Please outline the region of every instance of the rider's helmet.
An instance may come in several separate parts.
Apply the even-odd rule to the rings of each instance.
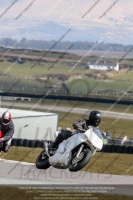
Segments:
[[[95,126],[95,127],[99,125],[101,120],[101,113],[98,111],[94,110],[90,112],[89,116],[89,120],[88,120],[90,125]]]
[[[2,116],[2,124],[4,125],[8,125],[10,122],[12,118],[12,116],[10,112],[7,111],[3,113]]]

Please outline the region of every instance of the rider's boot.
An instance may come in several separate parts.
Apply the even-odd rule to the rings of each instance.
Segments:
[[[59,134],[56,138],[54,142],[51,143],[49,147],[52,149],[58,147],[58,146],[63,140],[63,138],[61,134]]]

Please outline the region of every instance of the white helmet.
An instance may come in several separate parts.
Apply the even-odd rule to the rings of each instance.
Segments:
[[[2,124],[7,125],[9,124],[12,118],[12,116],[10,112],[7,111],[3,113],[2,116]]]

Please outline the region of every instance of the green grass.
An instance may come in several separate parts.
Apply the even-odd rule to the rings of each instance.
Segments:
[[[91,79],[87,78],[89,79],[76,79],[68,81],[68,83],[67,84],[70,89],[70,94],[69,93],[65,95],[80,95],[87,97],[86,96],[97,98],[108,98],[115,99],[117,100],[120,96],[121,98],[121,100],[126,99],[132,98],[132,96],[127,96],[122,94],[114,95],[111,94],[106,96],[103,92],[103,95],[101,96],[100,94],[96,96],[92,93],[104,90],[109,90],[109,89],[121,91],[127,91],[130,89],[132,92],[133,90],[132,83],[116,82],[117,81],[107,82],[99,80],[95,80]],[[0,76],[0,89],[4,91],[16,92],[16,89],[18,89],[17,92],[27,93],[38,93],[43,94],[44,88],[44,87],[49,86],[54,87],[56,82],[60,81],[58,79],[42,80],[23,79],[22,77],[12,78]],[[39,87],[40,91],[39,91],[36,89],[35,91],[32,89],[36,87]],[[27,86],[23,92],[22,86],[23,87],[24,87]],[[57,88],[60,87],[61,89],[61,86],[57,86]],[[55,93],[55,95],[60,95],[56,93]],[[63,93],[63,88],[62,91]]]
[[[56,64],[55,67],[50,68],[52,64],[48,63],[44,65],[35,65],[32,69],[33,63],[29,63],[21,64],[16,63],[15,65],[12,65],[12,63],[0,63],[0,72],[5,72],[6,74],[10,74],[14,76],[27,76],[31,77],[37,74],[44,75],[51,74],[49,73],[56,74],[68,74],[83,73],[87,70],[86,69],[78,68],[78,67],[73,70],[70,72],[71,67],[68,68],[68,67],[63,64]]]
[[[12,88],[13,91],[15,85],[16,87],[21,86],[29,86],[36,87],[34,86],[39,87],[43,87],[47,84],[51,84],[52,86],[53,82],[52,80],[52,83],[49,79],[49,81],[45,80],[43,82],[43,80],[41,81],[40,79],[40,81],[28,79],[18,78],[20,77],[16,78],[9,78],[9,77],[7,78],[0,76],[0,81],[1,85],[8,84],[10,84],[10,87],[8,88]],[[56,79],[55,81],[57,81]]]
[[[23,162],[35,163],[36,159],[39,154],[43,149],[41,148],[33,148],[19,147],[15,146],[14,148],[12,145],[8,153],[7,154],[7,155],[2,152],[0,156],[0,158],[10,160],[14,160],[18,161]]]
[[[113,79],[116,80],[120,80],[129,81],[133,81],[133,70],[131,70],[125,73],[121,74],[120,74],[113,76]]]
[[[127,136],[129,138],[133,136],[132,131],[132,120],[124,119],[120,119],[105,117],[103,117],[100,125],[101,130],[105,131],[109,131],[110,132],[112,136],[118,137],[122,137]]]
[[[65,64],[63,63],[55,64],[55,67],[50,68],[50,70],[48,70],[51,65],[51,63],[47,63],[42,65],[35,65],[32,69],[33,63],[29,62],[23,63],[25,64],[20,64],[16,63],[14,66],[13,63],[5,62],[0,62],[0,72],[5,72],[6,74],[10,74],[14,76],[25,76],[31,77],[37,74],[44,75],[51,74],[49,73],[58,74],[65,74],[69,75],[78,73],[83,74],[88,72],[93,74],[93,75],[98,72],[96,71],[90,70],[76,66],[72,71],[70,71],[71,67],[69,67]],[[116,75],[112,78],[116,80],[111,81],[106,80],[104,81],[98,80],[99,84],[99,87],[106,88],[106,84],[110,90],[111,87],[110,84],[113,84],[113,89],[116,83],[118,83],[118,90],[120,86],[120,84],[123,84],[122,80],[120,83],[116,81],[116,82],[114,81],[117,80],[122,79],[127,81],[133,77],[133,72],[132,70],[127,73],[128,74]],[[88,78],[87,81],[90,82],[90,86],[92,81],[92,86],[93,84],[93,80],[95,84],[95,80],[91,79]],[[129,84],[130,86],[130,83],[123,83],[125,84]],[[124,90],[126,86],[122,89]],[[105,84],[104,85],[105,81],[107,83]],[[96,81],[97,83],[97,80]],[[122,86],[123,88],[123,85]]]
[[[55,67],[50,68],[51,64],[49,63],[42,65],[37,65],[32,68],[33,64],[34,63],[28,62],[24,64],[20,64],[16,63],[16,64],[12,66],[12,63],[6,63],[1,62],[0,65],[0,73],[4,72],[6,73],[4,74],[11,75],[18,78],[16,80],[12,78],[6,78],[6,83],[11,83],[11,85],[15,81],[20,78],[21,79],[19,85],[23,85],[36,86],[43,87],[47,84],[51,86],[52,86],[54,82],[57,82],[57,79],[48,81],[44,80],[40,80],[40,84],[38,81],[32,80],[27,80],[30,78],[38,74],[39,75],[44,75],[44,76],[48,74],[64,74],[68,75],[77,74],[82,74],[80,75],[87,73],[88,70],[84,68],[78,67],[78,66],[71,71],[70,72],[71,67],[68,67],[66,64],[62,63],[56,64]],[[103,80],[91,78],[82,78],[84,79],[78,78],[74,78],[69,79],[68,86],[69,87],[72,94],[76,94],[85,95],[88,93],[88,95],[93,92],[99,92],[97,91],[107,90],[128,91],[130,87],[131,92],[133,89],[132,84],[129,80],[133,81],[133,71],[131,71],[126,74],[112,76],[112,80]],[[5,79],[5,77],[0,77],[0,81],[4,83]],[[89,70],[89,72],[93,75],[98,72]],[[25,80],[24,77],[28,77]]]
[[[73,79],[73,80],[68,82],[68,86],[71,88],[71,92],[73,92],[75,94],[85,94],[85,92],[91,93],[89,92],[95,92],[103,90],[109,90],[109,89],[113,90],[122,91],[127,91],[131,86],[131,91],[133,91],[132,83],[120,81],[118,83],[118,81],[96,80],[88,78],[84,78],[86,79]]]

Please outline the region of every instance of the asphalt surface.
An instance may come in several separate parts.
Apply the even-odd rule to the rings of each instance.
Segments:
[[[29,104],[21,103],[17,103],[13,102],[15,103],[7,102],[2,102],[1,105],[11,109],[12,108],[15,106],[15,107],[28,108],[30,109],[28,110],[34,110],[36,108],[40,109],[44,109],[48,112],[52,111],[53,112],[57,112],[59,111],[69,113],[74,113],[83,114],[88,113],[87,110],[88,109],[72,108],[75,106],[73,105],[70,107],[61,107],[53,105],[49,106],[34,104],[27,103]],[[129,114],[116,112],[111,112],[108,110],[106,111],[101,111],[102,115],[103,116],[112,117],[118,119],[122,118],[123,119],[131,119],[132,121],[133,117],[133,114]]]
[[[76,185],[81,187],[85,185],[88,187],[93,186],[99,185],[98,187],[104,186],[105,187],[112,188],[106,191],[106,192],[110,194],[123,194],[133,196],[133,176],[123,176],[107,174],[102,174],[86,172],[82,171],[76,172],[70,172],[69,170],[63,169],[56,169],[52,167],[46,170],[40,170],[36,168],[34,164],[23,162],[22,162],[0,159],[0,164],[1,168],[0,173],[0,183],[3,185],[31,185],[33,186],[38,185],[42,186],[47,184],[52,186],[55,185],[60,185],[62,186],[67,184],[68,185]]]

